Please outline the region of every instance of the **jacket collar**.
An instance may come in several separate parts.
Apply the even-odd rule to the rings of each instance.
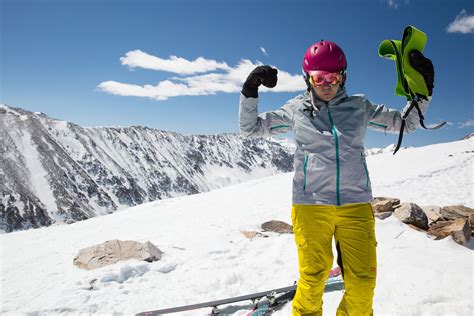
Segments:
[[[347,95],[345,87],[340,87],[336,95],[332,100],[328,101],[324,101],[320,99],[314,91],[313,89],[311,90],[312,98],[313,102],[314,102],[313,106],[318,109],[319,109],[325,106],[336,106],[340,103],[346,98],[347,98]]]

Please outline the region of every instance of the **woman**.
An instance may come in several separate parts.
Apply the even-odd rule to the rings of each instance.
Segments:
[[[239,121],[241,133],[246,136],[259,137],[293,131],[297,147],[294,159],[295,174],[293,180],[292,220],[298,254],[300,276],[293,304],[293,315],[322,315],[322,297],[327,277],[333,263],[332,240],[334,236],[338,256],[338,263],[342,272],[346,290],[337,311],[337,315],[373,315],[372,304],[377,272],[375,222],[370,202],[372,198],[371,185],[364,154],[364,140],[367,127],[381,131],[398,132],[402,123],[402,113],[371,102],[362,96],[347,96],[345,87],[347,64],[345,54],[339,46],[330,41],[321,41],[310,46],[303,59],[304,78],[308,88],[306,92],[289,101],[279,109],[258,114],[258,88],[260,84],[272,88],[277,84],[277,70],[267,66],[259,66],[250,73],[241,91]],[[410,65],[423,76],[430,96],[433,88],[434,74],[432,63],[417,50],[410,53]],[[417,111],[412,111],[405,119],[405,130],[410,133],[420,126]],[[426,95],[419,105],[423,114],[426,112],[430,97]]]

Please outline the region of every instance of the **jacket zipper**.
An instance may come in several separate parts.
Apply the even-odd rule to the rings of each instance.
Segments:
[[[369,178],[368,169],[366,163],[364,159],[363,154],[361,154],[361,160],[365,170],[366,176],[366,189],[368,189],[369,183]]]
[[[307,155],[305,155],[304,166],[304,176],[303,191],[306,191],[306,184],[307,170],[308,158],[310,157]]]
[[[340,168],[339,149],[339,145],[338,140],[337,129],[334,124],[329,107],[329,105],[327,105],[329,119],[331,124],[331,127],[333,135],[335,141],[336,153],[336,196],[337,206],[341,206],[340,195]]]

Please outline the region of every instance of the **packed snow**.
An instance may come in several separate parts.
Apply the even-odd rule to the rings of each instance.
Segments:
[[[260,231],[261,223],[274,219],[290,223],[292,173],[288,173],[256,180],[201,194],[152,202],[115,213],[72,224],[0,235],[1,261],[0,313],[7,315],[21,313],[32,315],[68,314],[91,314],[126,315],[149,310],[189,304],[247,294],[291,285],[298,279],[297,252],[292,235],[269,233],[267,238],[259,237],[247,239],[240,231]],[[384,220],[376,220],[378,247],[378,275],[374,303],[375,315],[473,315],[473,240],[466,246],[457,245],[451,237],[438,241],[431,239],[424,233],[412,229],[392,216]],[[414,202],[420,205],[443,205],[462,204],[473,207],[473,152],[474,139],[403,150],[396,155],[384,153],[367,157],[375,196],[399,197],[403,202]],[[152,263],[132,260],[90,271],[79,269],[71,263],[79,250],[112,239],[150,241],[164,252],[162,260]],[[344,292],[337,291],[324,294],[324,315],[333,315]],[[245,315],[246,309],[238,309],[235,303],[221,308],[223,314]],[[210,315],[211,309],[202,309],[180,315]],[[291,304],[288,304],[275,315],[291,315]],[[241,306],[249,308],[252,302],[241,302]]]

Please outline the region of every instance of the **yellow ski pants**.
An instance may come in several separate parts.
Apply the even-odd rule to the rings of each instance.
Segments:
[[[293,315],[322,315],[322,298],[328,274],[333,264],[332,241],[334,235],[338,257],[337,263],[341,268],[345,286],[345,292],[337,310],[337,316],[346,316],[373,315],[372,304],[376,279],[376,268],[377,264],[376,255],[375,222],[371,205],[367,203],[360,203],[340,206],[318,205],[292,205],[292,218],[294,235],[298,251],[298,255],[300,278],[298,282],[297,291],[293,300]]]

